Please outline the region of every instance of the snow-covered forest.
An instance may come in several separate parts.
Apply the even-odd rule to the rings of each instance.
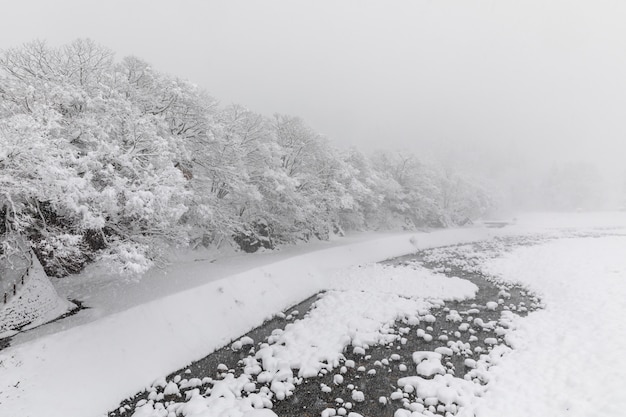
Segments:
[[[280,114],[268,117],[250,111],[240,105],[223,105],[193,83],[160,72],[133,55],[116,61],[112,51],[90,40],[80,39],[60,47],[52,47],[39,40],[0,54],[0,235],[26,235],[49,276],[62,276],[79,271],[90,261],[106,258],[124,272],[139,273],[160,262],[166,247],[231,244],[246,252],[314,238],[325,239],[348,230],[411,229],[466,224],[494,206],[494,194],[484,182],[459,174],[407,152],[380,152],[369,156],[356,149],[339,149],[298,117]],[[3,240],[5,254],[11,250],[10,238]]]

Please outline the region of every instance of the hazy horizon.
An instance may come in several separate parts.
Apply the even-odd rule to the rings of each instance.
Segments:
[[[424,156],[453,160],[455,164],[495,177],[524,175],[582,161],[597,166],[605,177],[621,181],[626,144],[626,76],[626,4],[615,1],[482,1],[402,1],[386,2],[360,1],[188,1],[175,2],[138,0],[130,2],[112,1],[103,4],[92,1],[68,0],[52,3],[36,0],[12,4],[0,32],[0,49],[15,47],[38,38],[57,46],[85,36],[115,51],[118,59],[131,54],[150,62],[158,70],[188,79],[204,88],[224,104],[237,103],[263,114],[281,113],[298,116],[340,146],[355,146],[366,151],[378,149],[408,149]]]

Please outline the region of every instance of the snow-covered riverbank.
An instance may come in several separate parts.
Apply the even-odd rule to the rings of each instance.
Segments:
[[[622,416],[626,414],[626,397],[623,392],[626,358],[622,353],[626,340],[626,248],[626,236],[560,240],[533,247],[522,248],[486,263],[484,270],[509,282],[519,282],[538,292],[543,298],[546,307],[519,321],[520,328],[512,334],[515,348],[507,360],[493,370],[495,376],[477,416],[566,416],[570,417],[601,416]]]
[[[133,394],[151,381],[202,357],[214,349],[226,344],[281,310],[320,290],[332,287],[329,277],[335,276],[341,270],[412,252],[418,249],[486,239],[501,235],[538,233],[561,234],[561,227],[567,227],[569,232],[625,227],[624,213],[611,216],[572,216],[566,223],[561,217],[557,225],[544,217],[542,221],[518,219],[517,225],[501,229],[472,228],[417,234],[405,234],[375,238],[296,255],[242,270],[241,264],[232,269],[238,272],[230,275],[225,267],[216,279],[210,275],[212,262],[189,264],[171,272],[170,278],[183,281],[186,273],[195,284],[191,288],[166,296],[157,288],[159,280],[152,281],[156,293],[150,301],[128,308],[130,290],[126,295],[124,284],[118,287],[119,295],[127,304],[121,303],[116,313],[104,309],[105,298],[99,299],[102,319],[91,317],[85,323],[63,331],[18,344],[0,353],[0,415],[32,417],[81,417],[100,416],[116,406],[120,399]],[[150,278],[143,282],[146,289],[150,289]],[[109,296],[114,297],[116,292],[111,290]]]
[[[0,353],[3,368],[0,377],[0,414],[29,417],[78,416],[97,416],[116,406],[120,399],[133,394],[139,388],[170,371],[202,357],[209,352],[226,344],[283,309],[329,286],[328,279],[340,269],[361,263],[374,262],[414,251],[418,248],[484,239],[492,235],[488,229],[474,228],[419,234],[403,234],[299,255],[145,303],[95,321],[15,346]]]

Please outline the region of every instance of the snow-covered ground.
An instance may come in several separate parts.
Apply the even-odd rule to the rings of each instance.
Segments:
[[[441,303],[443,299],[461,299],[473,296],[477,289],[475,285],[465,280],[442,277],[422,268],[415,269],[387,267],[373,265],[360,268],[352,268],[333,277],[333,286],[350,288],[345,290],[332,290],[321,296],[310,313],[303,318],[290,324],[282,331],[275,331],[268,342],[244,360],[246,364],[243,374],[238,377],[225,373],[223,380],[214,381],[209,395],[201,395],[201,381],[194,382],[198,388],[179,400],[170,402],[165,411],[163,402],[147,402],[134,413],[134,417],[155,417],[166,416],[171,411],[188,417],[253,416],[276,416],[267,410],[256,410],[255,406],[271,407],[271,399],[283,400],[293,392],[302,379],[316,377],[321,372],[334,372],[334,385],[341,385],[343,381],[341,369],[344,349],[350,346],[357,355],[365,355],[370,346],[396,340],[397,336],[391,329],[396,321],[403,320],[416,323],[422,320],[429,320],[429,309]],[[159,391],[166,393],[169,385],[171,392],[178,392],[180,387],[188,387],[190,383],[180,379],[176,381],[167,381],[160,379],[152,387],[153,398],[158,399]],[[358,403],[364,394],[356,389],[352,391],[352,400]],[[380,284],[373,284],[372,277],[389,281],[390,285],[383,288]],[[240,349],[242,344],[249,345],[254,341],[235,341],[232,349]],[[407,297],[407,290],[409,295],[420,293],[420,297]],[[269,382],[269,387],[258,386]]]
[[[300,346],[299,354],[282,350],[275,344],[267,348],[268,367],[284,389],[289,389],[287,367],[314,371],[331,363],[346,345],[375,343],[392,320],[413,315],[419,320],[428,316],[428,307],[440,299],[472,296],[472,284],[439,276],[427,271],[402,272],[377,266],[356,267],[429,247],[489,239],[495,236],[540,233],[558,236],[563,228],[583,232],[589,230],[623,230],[626,225],[626,213],[595,215],[580,214],[551,218],[544,216],[519,218],[515,225],[500,229],[475,228],[368,238],[341,244],[333,244],[315,251],[298,250],[213,262],[209,260],[175,264],[165,273],[126,284],[86,275],[80,285],[61,287],[61,291],[92,304],[93,309],[77,316],[63,331],[53,326],[41,331],[34,340],[21,339],[12,347],[0,352],[0,415],[34,417],[100,416],[117,406],[118,402],[153,381],[226,344],[283,309],[319,291],[332,288],[311,315],[294,323],[291,330],[279,336],[292,341],[284,346]],[[607,378],[601,371],[626,372],[613,347],[625,342],[624,333],[615,317],[626,312],[619,306],[624,294],[624,238],[616,238],[576,239],[521,249],[489,263],[489,269],[507,279],[523,281],[543,295],[548,308],[516,323],[520,329],[506,336],[515,342],[516,349],[488,370],[494,374],[485,397],[473,402],[480,415],[516,415],[502,398],[506,394],[519,410],[556,411],[550,415],[561,415],[566,399],[574,412],[583,412],[584,395],[595,394],[593,414],[606,415],[620,404],[610,403],[612,388],[603,384],[605,395],[588,387]],[[323,328],[330,346],[307,358],[302,353]],[[533,404],[546,401],[546,391],[528,382],[537,376],[555,391],[548,404]],[[196,415],[209,416],[204,398],[196,398],[193,404],[198,407]],[[563,346],[554,331],[561,323],[571,326],[562,331]],[[565,348],[572,351],[567,360],[554,355]],[[85,290],[90,282],[104,291],[91,293]],[[572,277],[560,293],[557,281]],[[322,326],[341,313],[336,326]],[[608,327],[602,327],[599,319],[610,319]],[[597,243],[586,247],[593,256],[584,257],[585,245]],[[585,372],[572,374],[575,365]],[[535,359],[542,360],[538,366],[529,366]],[[524,392],[538,401],[517,395]],[[240,381],[242,391],[249,381]],[[607,309],[607,299],[615,305]],[[272,415],[266,410],[257,415]],[[599,302],[604,310],[595,310]]]
[[[119,400],[133,394],[151,381],[185,365],[228,343],[282,310],[330,286],[329,280],[338,270],[412,252],[420,248],[488,238],[492,232],[484,229],[462,229],[419,234],[406,234],[368,239],[356,243],[300,254],[272,263],[253,268],[213,281],[208,263],[202,274],[208,283],[150,301],[75,327],[20,344],[0,352],[0,415],[32,417],[75,416],[98,416],[115,407]],[[111,295],[126,299],[125,288],[121,283],[118,292]],[[106,304],[96,306],[105,312]]]
[[[626,355],[622,354],[626,345],[626,236],[616,237],[559,240],[537,246],[521,248],[487,263],[484,267],[486,271],[507,281],[519,282],[538,292],[543,298],[546,307],[519,321],[519,327],[510,337],[515,348],[505,361],[492,369],[494,377],[477,413],[478,417],[497,416],[626,416],[626,397],[624,390],[626,379]]]
[[[462,230],[447,230],[430,233],[360,233],[327,241],[318,241],[283,247],[275,251],[264,251],[252,254],[238,253],[228,249],[224,251],[207,250],[189,251],[172,250],[171,264],[163,268],[154,268],[142,276],[121,277],[105,265],[92,265],[80,274],[70,278],[52,279],[60,296],[81,301],[88,309],[66,319],[15,336],[12,341],[13,345],[22,343],[88,323],[173,294],[196,288],[243,273],[250,272],[248,276],[263,275],[263,266],[276,265],[288,260],[290,265],[308,266],[308,260],[317,268],[326,268],[330,271],[338,267],[380,260],[399,255],[422,248],[446,245],[459,242],[488,239],[501,232],[476,227]],[[290,274],[289,282],[298,283],[301,277]],[[292,297],[292,303],[300,301],[298,294]],[[302,271],[301,267],[296,266],[294,271]],[[385,244],[389,238],[390,245]]]

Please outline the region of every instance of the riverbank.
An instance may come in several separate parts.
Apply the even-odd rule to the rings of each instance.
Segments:
[[[572,215],[567,222],[560,218],[557,226],[551,226],[549,221],[535,222],[518,217],[517,224],[500,229],[473,228],[413,234],[374,236],[344,245],[332,243],[330,248],[320,245],[319,250],[276,254],[259,254],[259,258],[268,260],[256,265],[236,257],[223,261],[210,259],[176,264],[164,275],[147,276],[134,285],[114,284],[109,280],[107,297],[98,298],[96,294],[83,300],[89,308],[55,326],[67,326],[50,334],[43,333],[33,340],[21,341],[0,353],[3,370],[0,374],[0,414],[39,417],[73,416],[82,417],[98,416],[116,407],[120,399],[131,396],[150,382],[205,356],[209,352],[224,346],[282,310],[330,286],[328,278],[343,269],[378,261],[432,247],[491,239],[498,236],[540,233],[552,235],[587,233],[604,233],[608,230],[623,230],[626,215],[618,213],[608,216]],[[86,277],[74,290],[92,283],[103,282]],[[176,284],[192,282],[185,290]],[[133,296],[146,293],[135,301],[137,305],[133,306]]]

